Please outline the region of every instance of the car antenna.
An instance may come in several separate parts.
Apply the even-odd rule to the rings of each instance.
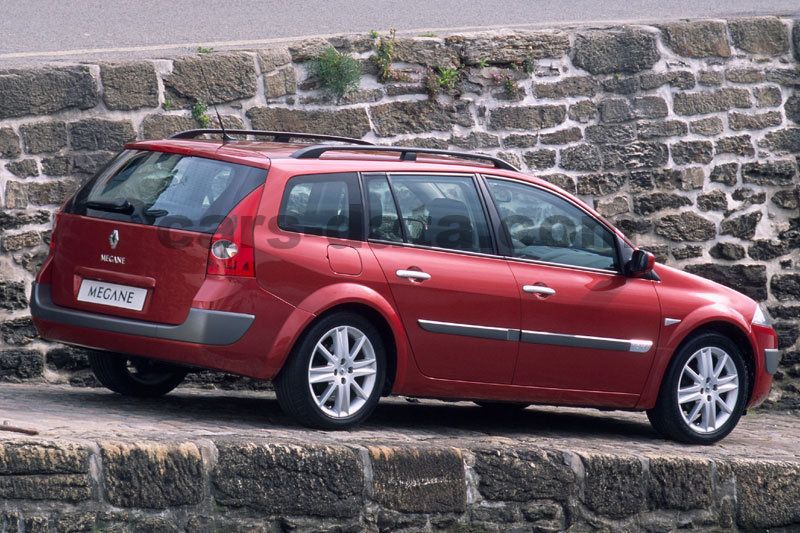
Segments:
[[[201,73],[204,83],[206,87],[206,92],[209,97],[209,99],[212,103],[219,125],[222,132],[222,138],[223,144],[235,140],[228,135],[217,107],[213,100],[210,89],[210,84],[208,83],[202,63],[202,59],[201,58],[199,65]]]

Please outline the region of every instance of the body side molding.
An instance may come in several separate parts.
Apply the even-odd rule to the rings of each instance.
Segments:
[[[523,330],[521,333],[521,341],[529,343],[555,345],[559,346],[618,351],[627,351],[637,353],[645,353],[651,349],[653,342],[648,340],[628,339],[623,339],[555,333]]]
[[[622,339],[524,330],[471,324],[463,324],[419,319],[418,324],[423,330],[435,333],[465,336],[498,340],[520,341],[527,343],[594,349],[618,351],[626,351],[636,353],[646,353],[652,348],[653,342],[649,340],[631,339]]]
[[[422,329],[430,332],[473,337],[497,340],[506,340],[515,341],[519,340],[520,330],[497,327],[434,321],[419,319],[418,323]]]

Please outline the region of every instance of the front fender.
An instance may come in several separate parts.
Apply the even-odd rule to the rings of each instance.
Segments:
[[[714,322],[724,322],[735,326],[750,338],[750,327],[748,322],[736,309],[720,304],[712,304],[695,309],[681,320],[675,327],[663,327],[662,346],[673,353],[684,340],[693,332],[702,326]]]
[[[407,374],[411,357],[411,353],[407,335],[401,320],[388,297],[369,287],[357,283],[344,282],[325,286],[312,293],[299,303],[295,311],[283,327],[278,337],[282,342],[276,343],[270,353],[268,365],[275,375],[280,371],[292,349],[302,334],[317,317],[339,306],[356,304],[368,307],[382,316],[389,326],[395,341],[397,364],[394,387],[403,382]]]
[[[737,328],[747,337],[749,344],[749,349],[752,354],[757,354],[757,343],[747,320],[737,310],[721,304],[710,304],[695,309],[683,318],[680,323],[673,326],[663,326],[658,349],[648,380],[636,408],[641,409],[649,409],[655,406],[662,381],[665,373],[678,347],[693,333],[704,326],[714,323],[724,323]],[[761,358],[754,356],[753,361],[756,372],[760,372],[763,365]]]

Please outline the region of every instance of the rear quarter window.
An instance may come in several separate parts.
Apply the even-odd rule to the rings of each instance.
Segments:
[[[315,235],[340,238],[361,239],[363,232],[362,210],[359,185],[357,174],[330,174],[295,176],[288,181],[283,194],[278,219],[278,226],[284,230]]]
[[[266,170],[216,160],[161,152],[126,150],[121,153],[102,171],[81,189],[66,208],[67,212],[85,216],[153,226],[168,227],[212,234],[224,218],[244,197],[265,181]]]

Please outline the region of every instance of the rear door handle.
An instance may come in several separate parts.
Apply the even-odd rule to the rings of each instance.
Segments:
[[[396,271],[396,275],[402,278],[406,278],[417,281],[425,281],[431,279],[431,275],[425,272],[420,271],[416,270],[407,270],[401,269]]]
[[[538,285],[524,285],[522,289],[527,293],[537,294],[549,296],[556,294],[556,290],[549,287]]]

